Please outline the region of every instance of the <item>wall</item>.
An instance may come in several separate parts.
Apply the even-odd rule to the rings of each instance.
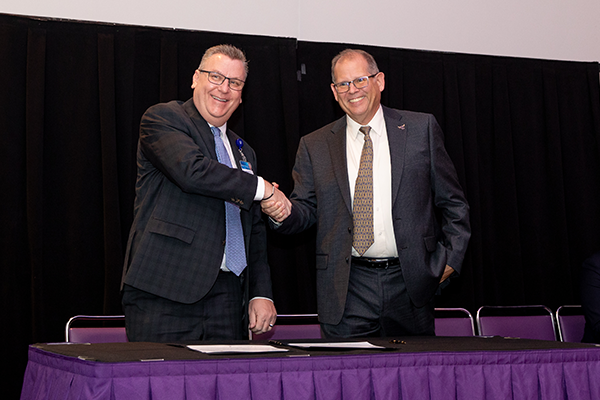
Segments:
[[[55,2],[36,0],[4,0],[0,12],[5,13],[126,24],[287,37],[293,37],[306,41],[355,43],[414,49],[579,61],[600,61],[600,25],[596,22],[600,11],[600,2],[596,0],[509,0],[495,1],[487,0],[419,1],[393,0],[369,2],[354,0],[335,1],[311,0],[222,0],[218,2],[181,0],[160,1],[156,0],[106,0],[101,2],[89,0],[62,0]]]

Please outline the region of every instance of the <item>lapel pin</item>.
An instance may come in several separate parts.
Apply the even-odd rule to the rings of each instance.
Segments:
[[[404,130],[405,130],[405,124],[400,125],[402,126],[398,126],[399,129]]]

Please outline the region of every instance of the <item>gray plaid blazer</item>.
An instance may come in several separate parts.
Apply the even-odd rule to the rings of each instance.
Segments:
[[[266,251],[266,231],[259,204],[253,201],[258,177],[241,170],[239,164],[241,157],[239,151],[233,151],[239,169],[231,169],[219,163],[215,151],[214,138],[207,122],[203,119],[190,99],[186,102],[174,101],[150,107],[142,117],[137,154],[138,170],[134,208],[134,218],[127,244],[122,283],[177,302],[192,303],[201,299],[209,290],[217,278],[224,251],[225,231],[224,199],[240,206],[248,263],[245,273],[247,290],[246,296],[272,298],[271,280]],[[243,150],[252,167],[256,172],[256,156],[251,147],[245,144]],[[227,133],[233,149],[238,136],[229,129]]]

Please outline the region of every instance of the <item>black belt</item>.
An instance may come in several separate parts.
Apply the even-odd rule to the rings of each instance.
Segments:
[[[392,258],[377,258],[355,257],[351,257],[351,263],[360,266],[371,268],[385,269],[386,268],[400,265],[399,259],[398,257]]]

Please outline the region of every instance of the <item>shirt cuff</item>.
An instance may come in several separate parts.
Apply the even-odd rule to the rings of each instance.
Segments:
[[[254,199],[255,201],[259,201],[263,199],[264,198],[265,184],[264,180],[262,177],[258,176],[257,175],[258,181],[257,187]]]
[[[253,298],[249,300],[251,301],[255,299],[263,299],[271,301],[273,303],[275,302],[271,299],[266,297],[259,296],[255,296],[257,297],[253,297]]]
[[[271,217],[269,215],[269,219],[272,224],[274,228],[276,228],[280,227],[283,223],[284,222],[279,222],[275,220]]]

